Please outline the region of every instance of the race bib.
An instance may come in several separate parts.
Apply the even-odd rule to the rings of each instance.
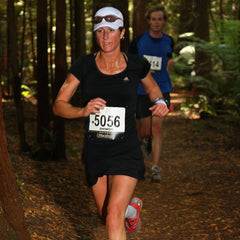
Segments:
[[[96,137],[98,138],[115,140],[119,135],[125,132],[125,108],[119,107],[104,107],[106,108],[100,110],[100,113],[94,114],[90,114],[89,125],[89,131],[94,132],[96,133]]]
[[[144,55],[144,56],[149,62],[151,66],[151,70],[154,71],[160,71],[162,66],[162,57],[158,57],[154,56]]]

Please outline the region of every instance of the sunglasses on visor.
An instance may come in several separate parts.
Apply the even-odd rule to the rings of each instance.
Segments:
[[[118,19],[122,19],[113,15],[107,15],[105,16],[98,16],[94,17],[93,22],[95,24],[101,23],[104,18],[106,20],[104,21],[110,22],[114,22]]]

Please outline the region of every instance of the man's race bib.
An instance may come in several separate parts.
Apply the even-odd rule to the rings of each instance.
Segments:
[[[156,71],[160,71],[162,66],[162,57],[151,56],[147,55],[143,55],[149,62],[151,65],[151,71],[156,72]]]
[[[90,114],[89,125],[89,131],[91,132],[95,132],[96,134],[96,138],[109,139],[114,140],[121,134],[125,132],[125,108],[119,107],[104,107],[106,108],[100,110],[100,113],[94,114]]]

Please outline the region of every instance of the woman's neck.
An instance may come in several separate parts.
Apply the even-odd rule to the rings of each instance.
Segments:
[[[105,74],[116,74],[122,71],[126,68],[126,63],[124,58],[122,52],[118,51],[119,52],[104,53],[106,52],[99,51],[97,54],[96,58],[95,58],[97,66],[98,66],[99,70]]]

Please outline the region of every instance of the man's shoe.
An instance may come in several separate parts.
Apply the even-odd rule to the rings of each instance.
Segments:
[[[152,171],[151,182],[160,182],[161,181],[160,168],[158,166],[154,165],[153,167],[152,165]]]
[[[145,138],[144,137],[143,142],[145,153],[145,157],[147,158],[151,158],[152,148],[152,137],[147,137],[149,138]]]
[[[140,211],[143,205],[142,201],[139,198],[135,197],[133,197],[129,205],[130,205],[137,209],[137,215],[134,219],[126,218],[125,224],[126,226],[127,231],[129,235],[135,235],[137,233],[141,226],[141,223],[139,215],[140,215]]]

